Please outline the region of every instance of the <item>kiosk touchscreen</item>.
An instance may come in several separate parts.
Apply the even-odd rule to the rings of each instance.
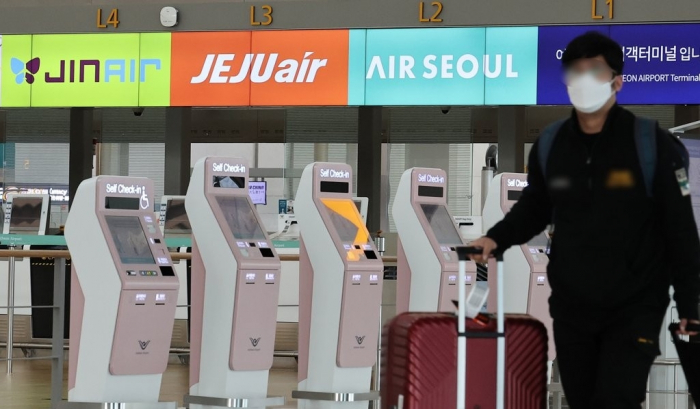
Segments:
[[[185,196],[172,196],[166,195],[161,197],[160,211],[159,213],[160,225],[164,238],[169,239],[190,239],[192,230],[185,208]],[[180,288],[177,301],[178,305],[190,305],[189,289],[190,285],[190,276],[191,264],[190,260],[173,260],[174,268],[180,283]],[[173,338],[173,345],[187,344],[189,331],[185,322],[188,318],[188,308],[178,308],[176,311],[176,325]],[[182,246],[169,248],[170,252],[187,253],[190,251],[190,247]]]
[[[8,194],[5,203],[3,203],[4,213],[3,234],[30,235],[45,235],[49,224],[50,212],[50,196],[43,194],[23,194],[14,193]],[[31,279],[31,258],[16,258],[14,268],[14,305],[25,306],[32,305],[31,289],[34,284]],[[21,328],[23,324],[31,328],[29,315],[33,314],[33,310],[25,309],[15,309],[14,313],[17,327]],[[8,305],[8,280],[0,280],[0,302],[4,305]],[[29,245],[19,246],[24,250],[32,249]],[[1,314],[7,314],[7,309],[0,309]],[[6,263],[1,271],[8,271]],[[7,262],[8,258],[3,258],[2,262]],[[19,334],[15,333],[15,338]]]
[[[552,329],[552,320],[549,313],[548,302],[551,291],[546,273],[548,261],[547,249],[549,240],[544,231],[523,245],[511,247],[504,254],[504,275],[507,279],[504,285],[504,303],[505,313],[523,313],[531,315],[544,323],[547,328],[549,337],[549,361],[553,360],[555,356]],[[490,186],[483,213],[484,231],[489,229],[499,222],[518,200],[527,184],[527,174],[502,173],[494,177]],[[489,265],[488,283],[491,289],[496,289],[496,274],[490,274],[496,270],[495,262],[491,261]],[[495,291],[491,291],[486,305],[488,310],[493,312],[496,301]]]
[[[464,245],[464,241],[447,207],[447,173],[441,169],[413,168],[406,171],[400,180],[392,211],[398,235],[397,292],[397,314],[409,311],[414,312],[451,312],[455,310],[453,300],[457,300],[458,265],[459,263],[455,247]],[[466,278],[467,294],[476,283],[476,264],[468,261]]]
[[[185,397],[185,403],[194,409],[227,406],[233,401],[246,405],[233,407],[265,408],[284,404],[284,398],[267,398],[268,376],[273,360],[281,264],[248,193],[248,165],[242,158],[206,157],[195,163],[185,202],[193,233],[190,382],[190,394]]]
[[[48,224],[50,204],[50,196],[41,194],[9,194],[5,206],[5,212],[3,234],[38,235],[42,235],[46,234]]]
[[[176,403],[158,403],[162,376],[167,366],[179,284],[153,212],[153,182],[145,178],[101,176],[81,182],[65,225],[65,237],[72,259],[70,342],[68,400],[66,407],[83,408],[85,402],[110,407],[126,407],[135,403],[151,408],[176,408]]]
[[[299,408],[331,408],[366,409],[369,401],[378,395],[370,389],[372,367],[376,361],[383,279],[383,264],[352,198],[351,190],[352,170],[347,164],[327,163],[313,163],[306,167],[301,178],[295,201],[295,207],[301,231],[300,258],[299,365],[298,373],[299,387],[292,395],[298,402]]]

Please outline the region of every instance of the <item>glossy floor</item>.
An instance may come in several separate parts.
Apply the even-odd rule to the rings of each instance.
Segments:
[[[6,375],[5,362],[0,362],[0,409],[50,409],[51,373],[51,362],[47,360],[32,360],[30,361],[14,361],[13,366],[13,374]],[[188,376],[189,367],[173,360],[163,377],[160,397],[161,401],[175,401],[182,405],[183,395],[188,391]],[[285,396],[288,403],[284,408],[296,408],[296,403],[291,398],[291,391],[296,388],[297,371],[290,365],[280,365],[287,368],[271,370],[268,392],[268,396]],[[67,378],[67,364],[64,373],[64,383]],[[68,395],[64,390],[64,398]]]

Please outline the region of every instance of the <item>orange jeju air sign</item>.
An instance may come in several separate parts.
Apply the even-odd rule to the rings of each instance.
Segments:
[[[349,30],[317,30],[313,31],[206,33],[172,33],[171,106],[206,106],[327,105],[348,105],[348,74]]]

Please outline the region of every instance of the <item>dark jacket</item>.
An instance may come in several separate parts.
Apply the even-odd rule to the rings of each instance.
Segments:
[[[634,114],[616,105],[610,112],[603,130],[589,152],[575,114],[563,124],[551,147],[545,180],[538,160],[538,142],[534,144],[529,157],[528,184],[519,200],[505,218],[486,233],[502,249],[526,242],[553,221],[555,231],[552,239],[548,275],[551,288],[550,311],[554,319],[571,319],[582,314],[607,314],[642,309],[663,314],[669,303],[669,285],[673,284],[680,318],[697,319],[700,288],[700,241],[689,194],[683,195],[675,172],[683,167],[682,157],[674,145],[681,143],[661,129],[657,129],[657,161],[652,198],[647,196],[634,138]]]

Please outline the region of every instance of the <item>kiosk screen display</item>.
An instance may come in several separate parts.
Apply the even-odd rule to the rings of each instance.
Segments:
[[[365,244],[369,242],[369,236],[367,231],[355,204],[351,199],[321,199],[326,208],[330,219],[339,236],[340,240],[344,243]]]
[[[106,222],[122,264],[155,264],[154,259],[145,234],[138,216],[105,216]]]
[[[455,245],[463,243],[461,237],[457,230],[453,221],[444,205],[425,204],[421,204],[422,210],[439,244],[448,244]]]
[[[223,176],[213,176],[213,187],[218,188],[243,188],[245,185],[245,177]]]
[[[235,239],[244,240],[266,240],[266,237],[260,225],[252,207],[247,197],[235,196],[217,196],[216,200]]]
[[[508,201],[515,201],[519,200],[522,195],[523,191],[521,190],[508,190],[507,193],[507,197]]]
[[[184,200],[180,199],[168,200],[165,217],[164,228],[166,233],[172,233],[191,234],[191,227],[185,208]]]
[[[548,245],[548,241],[549,241],[545,233],[543,232],[538,235],[532,238],[527,244],[529,247],[547,247]]]
[[[36,197],[32,198],[22,197],[13,197],[10,219],[10,233],[16,233],[20,232],[24,233],[33,232],[34,234],[39,233],[43,200],[44,199]]]

